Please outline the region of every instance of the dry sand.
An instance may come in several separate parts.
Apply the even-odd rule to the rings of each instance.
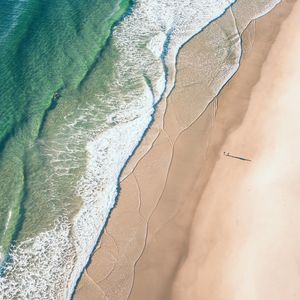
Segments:
[[[289,18],[283,24],[279,34],[263,66],[260,78],[251,93],[249,108],[241,126],[229,136],[220,151],[220,155],[197,209],[191,231],[188,254],[180,268],[172,292],[173,299],[287,299],[300,299],[300,187],[299,183],[300,171],[300,141],[299,137],[300,127],[300,71],[299,67],[300,39],[297,29],[300,25],[300,2],[297,2]],[[246,162],[221,155],[225,151],[251,158],[252,162]]]
[[[297,156],[300,151],[300,143],[297,139],[298,124],[297,119],[300,115],[300,103],[297,98],[297,82],[300,78],[297,68],[297,50],[300,54],[300,39],[296,36],[299,25],[300,3],[296,4],[293,11],[280,29],[281,23],[288,15],[295,1],[285,1],[268,15],[253,23],[243,35],[245,52],[238,74],[226,86],[218,97],[199,115],[207,104],[198,101],[208,89],[200,84],[204,80],[194,66],[199,58],[210,45],[204,44],[199,35],[184,47],[179,58],[176,87],[167,101],[160,105],[154,124],[143,143],[127,167],[123,176],[120,199],[90,264],[80,282],[74,299],[127,299],[146,299],[155,300],[172,298],[181,299],[298,299],[300,283],[297,270],[300,251],[297,216],[300,212],[297,202],[297,180],[300,161]],[[223,151],[250,158],[251,163],[224,156]],[[236,46],[239,41],[233,41],[229,58],[234,62],[237,56]],[[224,28],[228,25],[231,11],[216,26]],[[207,73],[208,81],[218,76]]]

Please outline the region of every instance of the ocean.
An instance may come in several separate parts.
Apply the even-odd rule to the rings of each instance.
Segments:
[[[151,124],[157,103],[171,91],[175,81],[176,58],[179,50],[187,41],[224,12],[235,0],[147,0],[93,0],[89,1],[71,0],[14,0],[6,1],[0,0],[0,232],[0,299],[70,299],[77,282],[85,267],[113,208],[117,202],[119,178],[124,167]],[[228,79],[237,70],[237,66],[228,72]]]

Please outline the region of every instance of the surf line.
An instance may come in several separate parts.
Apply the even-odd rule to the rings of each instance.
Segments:
[[[223,152],[224,155],[231,158],[239,159],[239,160],[251,162],[252,160],[245,158],[237,156],[232,155],[228,152]]]

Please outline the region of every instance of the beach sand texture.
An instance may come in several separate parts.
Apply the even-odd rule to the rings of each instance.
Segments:
[[[298,227],[297,180],[300,161],[297,156],[300,144],[297,140],[298,121],[300,114],[300,106],[297,96],[297,85],[300,75],[297,69],[297,55],[300,45],[295,28],[299,28],[300,5],[294,1],[284,1],[266,16],[251,23],[243,34],[244,55],[238,73],[211,103],[198,99],[212,99],[217,81],[222,79],[222,60],[234,64],[239,57],[240,37],[235,25],[242,31],[255,11],[244,0],[184,46],[179,56],[175,87],[167,101],[163,101],[159,106],[154,124],[123,174],[120,197],[93,257],[78,286],[74,299],[223,299],[299,299],[298,280],[299,240]],[[205,60],[205,53],[215,50],[214,39],[221,36],[230,43],[226,45],[226,51],[216,52],[221,60],[212,65],[210,60]],[[224,156],[224,151],[234,155],[250,158],[251,163]],[[207,61],[205,77],[198,69],[202,61]]]

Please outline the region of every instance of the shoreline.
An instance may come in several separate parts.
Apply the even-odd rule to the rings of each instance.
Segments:
[[[125,171],[123,175],[122,176],[122,182],[126,180],[130,175],[135,168],[136,167],[133,159],[126,168],[127,168],[127,173],[125,169]],[[157,113],[158,115],[161,114],[163,115],[164,113],[163,109],[163,105],[160,105],[160,106]],[[159,128],[158,124],[154,125],[156,124],[153,124],[153,127],[151,127],[152,133],[156,131],[155,126],[158,126]],[[143,141],[142,141],[141,145],[142,144],[148,143]],[[139,157],[137,164],[139,164],[140,160],[140,158]],[[97,252],[99,248],[97,246],[96,252]],[[106,233],[104,234],[108,235],[108,234],[105,228]],[[138,149],[138,152],[142,150]],[[92,265],[93,263],[93,257],[92,259]],[[121,193],[121,198],[122,196],[122,191]],[[151,149],[153,147],[151,146],[150,146]],[[145,152],[148,154],[148,151]],[[99,243],[102,244],[102,241]],[[154,120],[154,122],[155,123],[156,120]],[[117,206],[116,211],[118,208]],[[114,214],[114,210],[113,213],[111,214]],[[89,266],[88,271],[90,268]],[[87,274],[87,272],[84,273]],[[147,135],[146,138],[147,140]],[[130,167],[131,164],[131,169]],[[154,130],[153,128],[154,126]],[[149,147],[149,145],[147,146]],[[85,276],[87,276],[86,274]],[[75,299],[77,299],[76,297]],[[176,89],[176,86],[175,87]],[[142,146],[143,148],[143,145]],[[119,204],[118,205],[119,207]],[[80,283],[79,284],[80,286]]]
[[[168,48],[169,44],[169,39],[166,40],[162,54],[163,59],[162,60],[164,69],[166,70],[164,89],[158,100],[153,99],[154,104],[153,107],[153,111],[150,116],[150,121],[143,133],[137,144],[123,166],[118,177],[115,200],[112,207],[109,212],[95,244],[92,249],[91,254],[86,257],[85,267],[80,273],[72,285],[71,292],[67,291],[68,298],[74,299],[76,292],[76,290],[85,273],[86,266],[89,266],[92,260],[93,254],[97,249],[101,241],[102,236],[110,219],[114,209],[117,207],[119,200],[122,182],[128,175],[127,173],[134,163],[134,158],[138,161],[143,158],[143,156],[147,154],[147,150],[144,154],[139,153],[143,148],[142,143],[150,143],[146,146],[151,148],[157,137],[150,137],[153,133],[153,124],[162,120],[157,121],[155,117],[161,113],[159,111],[164,105],[160,103],[166,101],[176,84],[176,75],[177,59],[181,49],[195,37],[217,20],[223,17],[224,14],[229,10],[236,0],[233,1],[221,14],[210,21],[198,31],[192,35],[180,46],[178,48],[174,56],[175,60],[175,64],[170,65],[175,68],[172,70],[167,69],[166,59],[169,53],[164,54]],[[129,0],[128,8],[118,21],[113,24],[112,31],[119,23],[123,21],[125,17],[130,16],[136,4],[134,1]],[[227,83],[236,71],[234,72],[227,81],[225,79],[223,86]],[[108,42],[112,35],[112,34],[109,35]],[[171,85],[169,91],[168,90],[169,85]],[[153,141],[148,142],[149,139]]]

